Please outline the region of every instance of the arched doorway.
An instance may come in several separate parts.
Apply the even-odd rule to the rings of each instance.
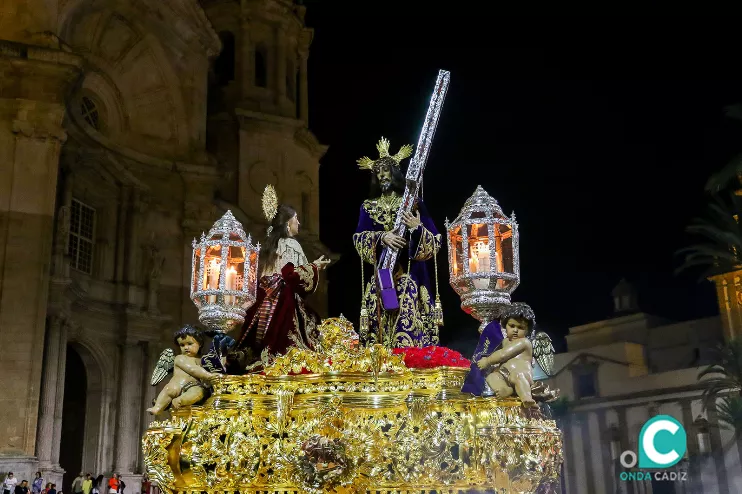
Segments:
[[[62,423],[62,429],[59,460],[60,465],[65,471],[62,489],[64,493],[72,493],[71,485],[74,479],[81,470],[83,465],[83,453],[84,449],[88,380],[85,365],[83,359],[73,346],[67,345]]]

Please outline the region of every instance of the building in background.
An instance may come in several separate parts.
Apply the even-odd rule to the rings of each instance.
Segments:
[[[724,330],[723,318],[719,316],[682,322],[672,322],[640,311],[634,289],[624,280],[613,290],[614,316],[609,319],[571,328],[566,338],[568,351],[555,356],[555,374],[551,382],[570,403],[558,416],[564,434],[564,491],[573,494],[622,493],[632,494],[709,493],[734,494],[742,491],[742,464],[734,432],[718,426],[716,408],[703,409],[698,373],[710,362],[713,348],[734,332]],[[687,480],[675,482],[637,481],[621,481],[619,456],[624,450],[638,451],[637,439],[643,425],[649,418],[661,414],[671,415],[683,424],[688,438],[687,456],[672,470],[689,472]]]
[[[304,7],[285,0],[40,1],[9,3],[0,16],[0,349],[0,470],[32,481],[35,470],[59,485],[65,469],[64,492],[78,472],[122,473],[131,494],[139,492],[138,476],[142,473],[140,437],[150,418],[143,412],[156,393],[147,383],[155,361],[179,324],[197,321],[195,308],[188,296],[192,241],[229,208],[253,235],[262,239],[266,225],[259,208],[260,195],[267,182],[277,186],[281,200],[296,206],[303,222],[302,242],[309,257],[328,253],[318,240],[318,162],[326,150],[308,129],[307,62],[313,32],[304,26]],[[326,307],[326,286],[321,286],[312,303],[322,314]]]

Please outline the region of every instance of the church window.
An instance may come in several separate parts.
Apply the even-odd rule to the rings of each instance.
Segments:
[[[267,87],[267,51],[264,45],[258,45],[255,49],[254,59],[255,65],[254,67],[255,71],[254,75],[255,79],[255,86],[264,88]]]
[[[100,117],[99,110],[97,106],[93,100],[90,97],[84,96],[81,99],[81,115],[86,122],[92,127],[97,130],[101,129],[100,128]]]
[[[597,396],[596,376],[594,371],[585,370],[578,373],[577,376],[577,393],[579,398],[588,398]]]
[[[91,275],[92,269],[93,245],[93,240],[95,225],[95,209],[73,198],[71,206],[70,223],[70,231],[68,239],[68,251],[71,261],[71,265],[74,269]]]
[[[573,384],[577,399],[590,398],[599,396],[598,385],[598,365],[594,362],[583,361],[574,365],[571,370],[573,378]]]

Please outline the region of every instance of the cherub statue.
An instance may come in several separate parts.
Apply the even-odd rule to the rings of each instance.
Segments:
[[[170,381],[159,394],[153,406],[147,410],[150,414],[157,415],[171,404],[174,409],[194,404],[206,397],[207,386],[200,382],[215,377],[213,373],[206,370],[201,366],[200,350],[204,343],[203,333],[190,325],[185,325],[174,333],[174,343],[180,347],[181,354],[175,357],[173,350],[169,348],[163,351],[152,374],[151,385],[156,386],[172,371],[173,375]]]
[[[500,346],[491,354],[478,360],[476,365],[483,370],[492,367],[491,371],[487,373],[486,381],[497,397],[502,398],[510,396],[515,392],[526,407],[536,406],[531,389],[534,383],[532,362],[533,358],[533,346],[528,336],[533,330],[535,319],[532,309],[526,303],[515,303],[504,308],[501,314],[500,323],[505,330],[506,335]]]

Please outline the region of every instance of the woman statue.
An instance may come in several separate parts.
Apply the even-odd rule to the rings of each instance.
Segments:
[[[253,369],[261,364],[260,357],[266,351],[270,354],[283,354],[292,346],[314,350],[319,336],[317,328],[319,321],[318,315],[305,304],[304,298],[315,290],[318,284],[319,272],[331,262],[322,257],[309,264],[300,244],[294,237],[298,234],[300,223],[295,210],[287,205],[278,203],[274,188],[268,184],[263,195],[263,212],[270,224],[267,237],[261,246],[259,258],[259,279],[256,302],[247,312],[244,325],[233,349],[228,355],[228,370],[231,374]]]

